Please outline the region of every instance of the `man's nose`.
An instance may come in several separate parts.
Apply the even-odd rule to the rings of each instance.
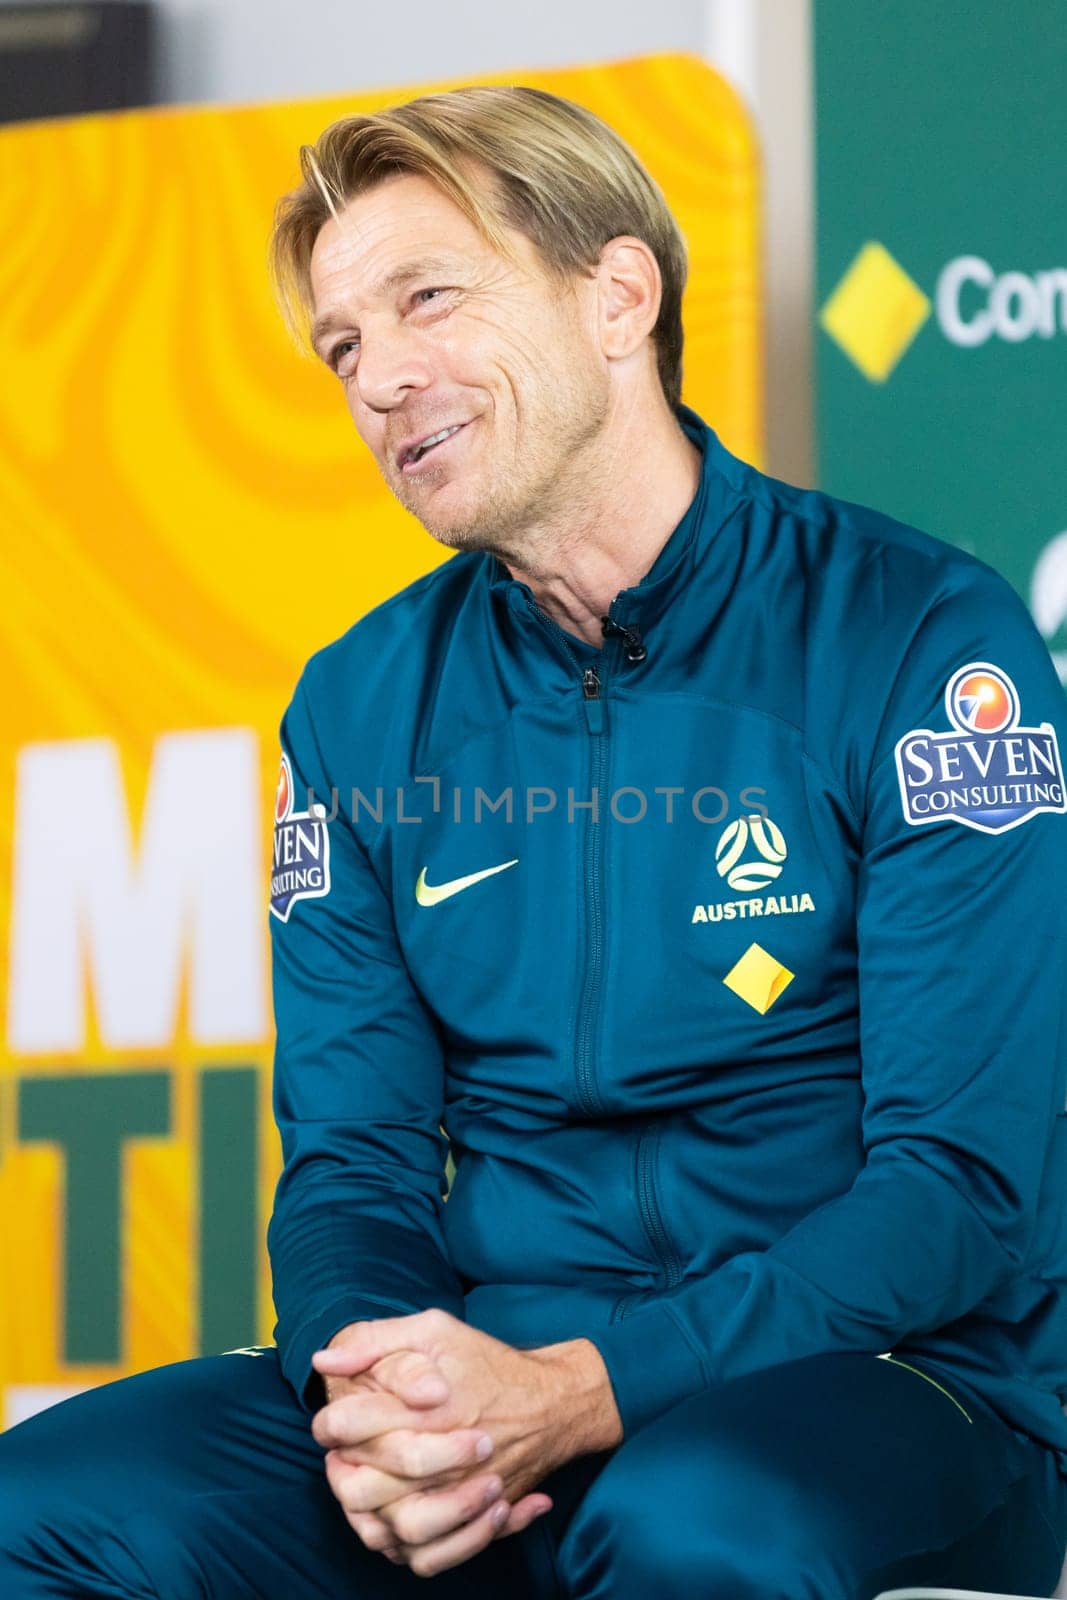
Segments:
[[[417,332],[406,328],[395,319],[384,319],[363,327],[355,378],[361,400],[372,410],[386,412],[401,404],[410,390],[426,388],[433,382],[433,374]]]

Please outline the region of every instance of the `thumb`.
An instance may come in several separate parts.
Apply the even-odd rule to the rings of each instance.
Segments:
[[[376,1378],[407,1404],[417,1407],[438,1405],[450,1397],[451,1387],[441,1370],[429,1356],[420,1351],[400,1351],[383,1358],[373,1369]]]
[[[320,1349],[312,1353],[312,1364],[315,1370],[323,1374],[352,1376],[369,1369],[380,1357],[379,1353],[368,1350],[359,1350],[343,1344],[332,1347]]]
[[[426,1317],[413,1316],[359,1320],[340,1329],[328,1346],[313,1353],[312,1362],[314,1369],[322,1374],[351,1376],[369,1369],[380,1359],[391,1352],[416,1349],[426,1331]]]
[[[365,1352],[358,1353],[342,1345],[314,1352],[312,1359],[313,1367],[324,1376],[354,1376],[361,1372],[373,1371],[375,1378],[408,1404],[414,1406],[437,1406],[448,1398],[451,1392],[449,1383],[432,1359],[419,1351],[407,1350],[393,1352],[383,1355]]]

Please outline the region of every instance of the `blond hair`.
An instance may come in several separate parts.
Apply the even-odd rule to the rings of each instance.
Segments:
[[[373,114],[348,115],[326,128],[314,145],[300,147],[301,185],[278,201],[270,244],[271,273],[286,322],[297,339],[306,338],[313,305],[310,277],[311,254],[319,231],[354,196],[390,176],[403,173],[423,175],[452,200],[491,245],[506,256],[512,255],[503,228],[518,230],[530,240],[549,273],[562,281],[593,266],[606,242],[622,234],[638,237],[652,249],[662,277],[662,298],[653,332],[660,383],[672,410],[681,398],[683,336],[681,306],[687,271],[685,243],[661,191],[629,146],[604,121],[574,102],[528,86],[477,85],[425,96]],[[489,193],[469,168],[472,161],[489,170]]]

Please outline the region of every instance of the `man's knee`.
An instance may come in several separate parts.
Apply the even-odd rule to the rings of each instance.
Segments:
[[[46,1515],[50,1507],[61,1509],[70,1502],[69,1485],[64,1484],[65,1464],[78,1450],[77,1438],[57,1436],[56,1419],[41,1413],[0,1433],[0,1551],[5,1551],[26,1530],[34,1528]]]
[[[818,1594],[821,1600],[853,1600],[846,1573],[834,1571],[834,1545],[814,1539],[814,1521],[804,1528],[769,1505],[756,1533],[752,1519],[740,1524],[725,1505],[707,1501],[693,1504],[678,1484],[663,1494],[647,1483],[643,1492],[616,1493],[612,1481],[599,1479],[579,1507],[557,1555],[570,1592],[579,1600],[589,1597],[655,1594],[658,1600],[690,1600],[693,1595],[723,1596],[733,1600],[771,1600],[800,1593]]]
[[[558,1560],[571,1591],[577,1598],[653,1593],[661,1600],[698,1594],[730,1596],[730,1600],[774,1600],[777,1595],[817,1593],[821,1600],[851,1600],[844,1529],[834,1530],[834,1513],[802,1478],[784,1477],[773,1462],[746,1457],[743,1441],[710,1425],[685,1447],[674,1431],[648,1429],[620,1448],[596,1478],[578,1506],[559,1549]]]
[[[32,1418],[0,1435],[0,1594],[27,1597],[67,1594],[153,1594],[138,1563],[114,1540],[110,1529],[74,1490],[67,1462],[77,1458],[79,1447],[76,1431],[69,1433],[61,1447],[51,1438],[57,1419]]]
[[[133,1448],[144,1433],[144,1385],[129,1380],[103,1385],[49,1407],[0,1435],[0,1595],[93,1594],[154,1595],[136,1545],[124,1528],[141,1499],[159,1504],[161,1483],[152,1481],[151,1461]]]
[[[19,1436],[23,1429],[18,1427],[0,1435],[0,1574],[5,1580],[0,1586],[0,1593],[17,1593],[22,1592],[8,1579],[11,1572],[23,1570],[24,1565],[40,1547],[49,1497],[44,1477],[32,1459],[28,1461]]]
[[[0,1435],[0,1595],[26,1598],[75,1594],[82,1596],[158,1596],[158,1573],[166,1572],[168,1600],[203,1593],[193,1572],[185,1582],[187,1527],[174,1526],[170,1507],[164,1504],[156,1511],[132,1510],[119,1482],[90,1484],[92,1440],[78,1425],[65,1426],[62,1403]],[[79,1461],[86,1465],[88,1473],[76,1471]]]

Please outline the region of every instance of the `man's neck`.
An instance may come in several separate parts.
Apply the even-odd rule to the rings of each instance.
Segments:
[[[565,531],[540,530],[535,550],[502,557],[513,577],[528,584],[538,604],[564,629],[599,647],[604,642],[600,620],[616,595],[642,581],[697,494],[702,466],[701,452],[664,405],[650,427],[632,414],[632,426],[609,429],[607,454],[597,462],[594,491],[588,496],[588,510],[578,506]]]

